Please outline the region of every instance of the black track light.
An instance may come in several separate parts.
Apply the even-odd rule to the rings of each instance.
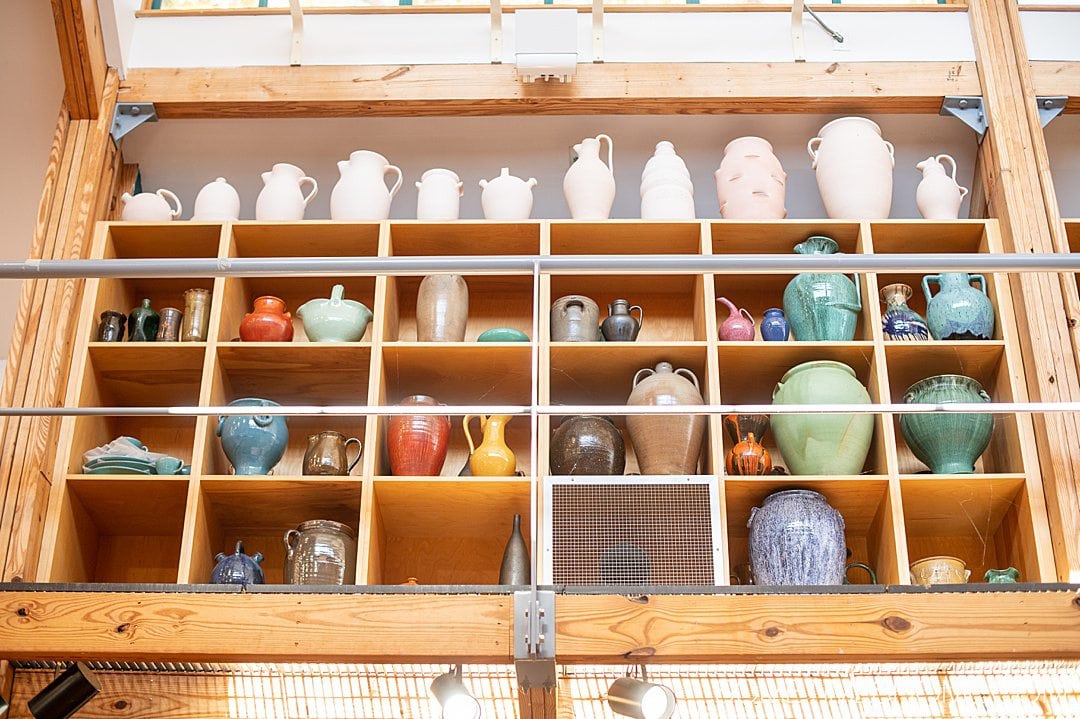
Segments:
[[[30,714],[36,719],[67,719],[72,716],[100,691],[100,681],[82,662],[76,662],[70,666],[27,703]]]

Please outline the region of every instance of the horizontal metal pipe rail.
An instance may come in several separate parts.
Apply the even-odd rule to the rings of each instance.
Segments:
[[[1030,254],[923,253],[867,255],[851,254],[815,255],[775,254],[687,255],[584,255],[562,256],[532,255],[509,256],[329,257],[211,258],[181,258],[0,261],[0,279],[63,278],[196,278],[217,277],[371,275],[421,275],[434,272],[507,273],[573,273],[609,273],[623,271],[678,274],[715,273],[720,274],[826,272],[930,272],[953,271],[1002,272],[1080,272],[1080,254]]]

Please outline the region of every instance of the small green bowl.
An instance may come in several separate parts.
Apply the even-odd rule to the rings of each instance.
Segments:
[[[506,327],[499,327],[490,329],[480,334],[477,338],[477,342],[529,342],[529,336],[518,329]]]

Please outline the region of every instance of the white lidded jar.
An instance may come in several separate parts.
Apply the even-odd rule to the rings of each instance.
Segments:
[[[463,184],[457,174],[447,169],[436,168],[427,170],[415,184],[418,190],[417,207],[417,220],[446,221],[459,219],[460,207],[460,199],[463,195]]]
[[[192,220],[211,222],[234,221],[239,219],[240,207],[240,198],[236,190],[223,177],[219,177],[205,185],[198,194],[195,200]]]

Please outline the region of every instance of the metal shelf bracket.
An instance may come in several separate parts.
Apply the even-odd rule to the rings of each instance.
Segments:
[[[516,672],[519,688],[525,690],[536,688],[553,689],[556,684],[555,641],[555,593],[551,591],[541,591],[534,587],[530,590],[514,592],[514,652]]]
[[[959,119],[976,132],[980,143],[983,139],[988,128],[988,123],[984,108],[983,96],[944,96],[939,114],[943,116],[951,115]]]
[[[1045,127],[1054,119],[1063,112],[1067,104],[1068,96],[1040,96],[1036,98],[1038,112],[1041,126]]]
[[[128,103],[118,102],[115,107],[112,129],[110,133],[114,141],[118,143],[121,139],[137,127],[146,122],[158,122],[155,105],[151,103]]]

